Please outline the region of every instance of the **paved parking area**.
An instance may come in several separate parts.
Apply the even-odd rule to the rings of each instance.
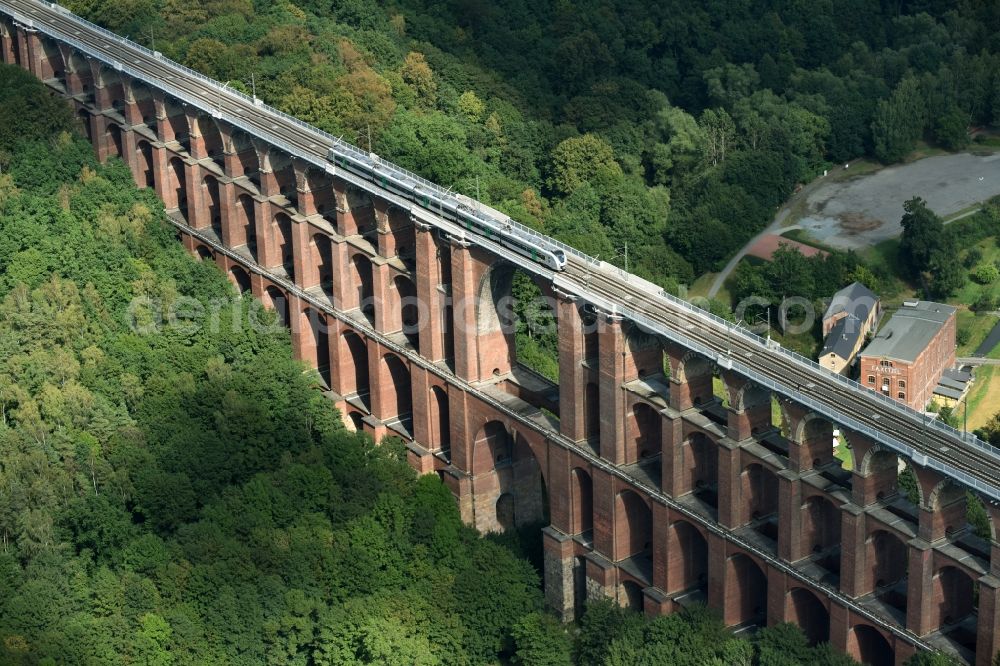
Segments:
[[[796,223],[815,239],[836,248],[847,249],[860,249],[899,235],[902,231],[900,220],[904,212],[902,203],[916,195],[924,198],[932,210],[943,216],[957,212],[1000,193],[1000,154],[982,155],[964,153],[931,157],[908,164],[886,168],[873,174],[818,186],[806,197],[807,213]]]

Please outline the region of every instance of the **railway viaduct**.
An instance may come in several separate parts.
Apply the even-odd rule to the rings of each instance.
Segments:
[[[139,186],[155,188],[187,249],[224,270],[237,290],[259,299],[290,326],[295,354],[312,367],[349,428],[405,439],[411,464],[421,473],[436,473],[454,493],[464,520],[484,531],[543,522],[545,595],[550,607],[570,621],[586,599],[606,596],[647,613],[666,613],[703,600],[735,628],[793,621],[815,642],[826,641],[869,664],[899,664],[917,649],[941,649],[986,666],[1000,647],[1000,548],[997,539],[1000,457],[973,438],[950,432],[813,369],[799,382],[778,362],[805,368],[805,361],[756,343],[690,307],[664,300],[664,329],[639,316],[641,298],[630,291],[639,280],[574,253],[564,274],[530,265],[493,243],[463,239],[429,211],[321,160],[320,133],[47,3],[0,0],[0,57],[31,72],[69,101],[100,159],[121,158]],[[512,274],[524,271],[553,302],[559,342],[559,385],[518,364],[508,304]],[[977,536],[966,522],[968,496],[984,502],[991,533]],[[833,454],[833,429],[838,428],[852,447],[854,468],[845,470]],[[901,468],[916,475],[917,502],[898,488]],[[754,358],[775,371],[749,371]],[[734,356],[734,335],[747,350]]]

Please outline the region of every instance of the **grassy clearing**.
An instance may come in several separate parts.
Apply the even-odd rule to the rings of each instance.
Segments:
[[[939,147],[928,144],[923,141],[919,141],[913,151],[904,158],[903,163],[909,163],[934,156],[952,154],[951,152]]]
[[[968,417],[967,426],[970,431],[983,426],[995,414],[1000,411],[1000,366],[981,366],[975,372],[975,383],[967,397]]]
[[[834,456],[841,461],[843,469],[848,470],[853,469],[853,452],[847,445],[846,439],[840,433],[838,437],[839,442],[834,451]]]
[[[976,203],[954,212],[947,214],[949,215],[942,216],[942,220],[947,223],[971,214],[982,209],[982,203]]]
[[[705,273],[696,279],[688,288],[687,298],[698,297],[706,297],[718,273]],[[723,301],[721,297],[722,291],[721,289],[718,298]]]
[[[985,314],[978,315],[963,307],[957,314],[957,326],[959,330],[967,330],[969,334],[968,342],[958,347],[956,353],[958,357],[971,356],[999,320],[996,316]]]

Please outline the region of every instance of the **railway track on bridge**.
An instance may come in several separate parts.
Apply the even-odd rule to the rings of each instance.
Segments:
[[[511,257],[520,267],[553,281],[556,287],[614,315],[619,315],[652,332],[702,353],[714,362],[809,407],[845,427],[859,432],[914,460],[917,464],[932,467],[1000,502],[1000,451],[833,373],[784,349],[770,347],[763,339],[666,294],[652,284],[572,250],[565,270],[558,273],[519,257]],[[58,6],[31,0],[3,0],[4,11],[20,24],[48,34],[133,77],[138,78],[299,158],[393,202],[400,198],[372,183],[337,168],[327,160],[328,150],[339,143],[336,138],[171,61],[158,54],[80,19]],[[435,210],[420,210],[420,217],[447,231],[455,226],[435,216]],[[488,239],[475,238],[474,242],[500,255],[503,248]],[[412,209],[419,205],[403,201]]]

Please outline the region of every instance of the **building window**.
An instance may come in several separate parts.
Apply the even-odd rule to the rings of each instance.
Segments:
[[[898,388],[902,390],[906,388],[906,381],[904,380],[899,380],[898,383]]]
[[[893,364],[892,361],[886,360],[881,360],[879,364],[883,367],[893,368]]]
[[[897,395],[900,400],[905,400],[905,392],[900,391]]]
[[[875,376],[873,375],[869,375],[868,378],[868,383],[874,385],[875,383]]]

